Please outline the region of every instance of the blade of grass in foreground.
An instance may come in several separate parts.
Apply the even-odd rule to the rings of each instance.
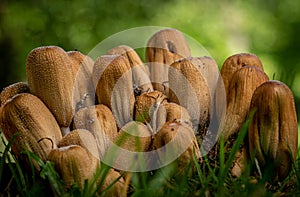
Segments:
[[[46,161],[48,162],[43,162],[37,155],[27,150],[26,153],[27,154],[30,161],[33,159],[33,160],[37,162],[37,163],[41,168],[40,177],[45,180],[46,179],[48,180],[51,186],[54,193],[59,196],[63,196],[63,195],[65,192],[63,188],[63,182],[59,175],[54,168],[54,163],[52,162]],[[31,161],[31,165],[33,165],[32,163]],[[34,174],[34,171],[33,172]]]
[[[12,174],[13,179],[15,180],[18,192],[20,192],[21,196],[28,196],[27,187],[28,184],[26,182],[25,177],[22,171],[21,167],[19,163],[13,154],[12,153],[10,157],[9,155],[10,149],[15,139],[19,134],[17,133],[15,133],[9,141],[8,144],[5,144],[5,148],[3,156],[1,159],[0,170],[0,174],[2,175],[3,168],[6,161],[7,161],[7,164]]]
[[[197,159],[196,160],[195,150],[194,152],[193,159],[197,172],[197,173],[201,186],[204,186],[204,182],[203,178],[204,176],[201,170],[200,165]]]
[[[246,136],[248,128],[249,125],[252,120],[252,119],[255,112],[256,111],[251,112],[249,117],[245,122],[240,130],[237,138],[235,142],[234,143],[228,158],[224,165],[224,167],[220,168],[219,173],[219,188],[221,188],[223,187],[227,176],[230,172],[230,167],[231,167],[237,152],[238,152],[241,145],[244,141],[244,139]],[[221,146],[220,149],[224,149],[224,143],[222,148]],[[223,154],[225,154],[224,152],[223,150]],[[221,158],[221,155],[220,156]]]
[[[13,162],[12,159],[8,157],[8,166],[17,185],[17,188],[21,195],[22,196],[28,196],[27,187],[28,184],[26,183],[24,175],[20,165],[16,158],[13,155]]]
[[[0,177],[2,177],[3,170],[5,163],[5,162],[7,159],[8,156],[9,158],[9,151],[13,142],[15,139],[17,135],[16,133],[15,135],[13,135],[11,139],[8,143],[7,145],[2,137],[2,139],[1,139],[5,146],[5,148],[0,161]],[[0,182],[1,184],[1,179]]]

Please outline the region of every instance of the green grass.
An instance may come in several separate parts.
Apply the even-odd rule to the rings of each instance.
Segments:
[[[221,138],[218,148],[218,159],[213,160],[207,156],[200,162],[194,158],[194,160],[187,169],[185,174],[181,175],[176,175],[176,162],[169,165],[158,170],[149,172],[131,173],[131,183],[128,192],[128,196],[141,196],[145,197],[150,196],[251,196],[296,195],[300,195],[300,162],[298,158],[294,165],[292,172],[284,181],[269,183],[272,172],[268,171],[263,172],[262,176],[253,176],[251,163],[247,166],[245,172],[238,178],[231,176],[230,171],[234,157],[243,142],[247,132],[248,121],[241,130],[229,152],[225,149],[226,143]],[[1,153],[0,170],[0,185],[2,195],[7,196],[11,195],[28,196],[89,196],[102,195],[106,190],[99,194],[97,192],[101,187],[110,167],[102,164],[100,168],[93,179],[86,183],[82,191],[75,185],[70,190],[65,190],[63,182],[54,168],[54,164],[50,162],[44,162],[31,152],[25,151],[23,154],[30,159],[30,167],[24,168],[22,164],[13,156],[9,156],[11,145],[15,137],[7,143],[5,143],[5,150]],[[42,168],[38,174],[34,169],[33,162],[36,162]],[[194,173],[188,177],[188,171],[194,167]],[[122,178],[123,174],[118,178]]]

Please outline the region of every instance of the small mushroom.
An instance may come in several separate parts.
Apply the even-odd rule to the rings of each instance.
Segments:
[[[14,155],[18,156],[26,149],[34,153],[38,156],[44,161],[46,161],[47,156],[50,151],[57,146],[60,139],[61,141],[62,135],[59,126],[51,112],[39,98],[31,94],[27,93],[16,94],[9,102],[8,100],[5,105],[1,107],[0,114],[0,125],[3,132],[5,136],[8,141],[12,139],[13,135],[19,133],[12,144],[12,151]],[[39,166],[35,163],[34,163],[37,170],[39,169]]]
[[[30,93],[29,87],[27,83],[23,82],[19,82],[12,84],[4,88],[0,94],[0,107],[4,105],[7,101],[11,99],[16,95],[22,93]]]
[[[257,87],[268,80],[268,77],[262,70],[252,66],[245,66],[235,72],[230,83],[229,95],[227,99],[227,108],[225,117],[222,121],[219,130],[219,134],[224,136],[224,140],[226,141],[232,136],[237,133],[244,123],[246,119],[250,109],[251,99],[254,92]]]
[[[293,95],[290,89],[282,82],[272,80],[264,83],[255,90],[251,103],[251,110],[256,110],[248,129],[248,137],[250,157],[253,162],[257,159],[259,164],[260,170],[264,170],[267,166],[275,166],[273,179],[277,176],[279,180],[283,180],[288,175],[292,169],[292,165],[295,161],[298,150],[298,129],[295,105]]]
[[[107,151],[104,159],[106,163],[108,163],[116,169],[124,171],[139,171],[147,169],[149,157],[144,154],[150,149],[151,142],[152,144],[152,139],[151,132],[147,126],[140,122],[132,121],[125,125],[119,130],[117,139],[114,142],[108,151]]]
[[[71,145],[78,145],[86,149],[86,151],[93,155],[95,158],[100,159],[96,141],[93,135],[90,131],[83,129],[76,129],[67,134],[59,141],[58,146],[59,147],[61,147]]]
[[[220,71],[226,91],[226,93],[227,97],[229,94],[231,81],[235,72],[241,68],[247,66],[254,66],[263,71],[263,67],[261,62],[259,58],[254,54],[246,53],[239,53],[229,57],[225,60]]]
[[[128,123],[123,127],[122,127],[118,133],[118,136],[116,140],[115,139],[115,144],[122,148],[127,150],[130,151],[145,152],[149,150],[149,147],[151,143],[151,133],[146,125],[143,124],[139,122],[133,121],[132,121]]]
[[[26,70],[30,92],[38,97],[43,101],[53,114],[60,126],[68,128],[70,126],[75,108],[73,106],[73,100],[74,74],[72,68],[72,60],[68,55],[62,48],[55,46],[46,46],[33,49],[28,55],[26,65]]]
[[[129,62],[131,67],[132,73],[132,78],[134,89],[135,96],[137,96],[145,92],[153,91],[153,88],[150,80],[149,75],[147,68],[142,61],[134,49],[133,49],[128,46],[124,45],[121,45],[116,47],[109,50],[107,54],[112,55],[121,55],[126,58]]]
[[[70,189],[75,184],[81,189],[83,189],[85,180],[91,180],[94,176],[100,164],[99,160],[94,157],[85,149],[78,145],[70,145],[54,149],[49,153],[48,157],[48,161],[53,161],[55,169],[61,177],[65,184],[65,189]]]
[[[199,131],[199,133],[205,133],[207,129],[210,122],[210,118],[212,113],[212,102],[210,94],[209,88],[205,79],[202,75],[199,69],[187,58],[176,61],[172,64],[169,69],[169,77],[170,93],[169,98],[170,102],[176,103],[186,108],[190,115],[193,125],[194,129]]]
[[[201,160],[201,155],[197,140],[195,136],[192,128],[188,121],[177,119],[170,121],[166,122],[163,126],[154,137],[153,146],[153,150],[156,150],[158,154],[158,158],[157,162],[161,162],[160,165],[164,166],[170,162],[169,160],[176,160],[177,164],[177,173],[181,175],[185,173],[189,164],[193,163],[194,159],[194,155],[197,160]]]
[[[187,42],[181,32],[175,29],[164,29],[160,31],[155,33],[149,40],[147,44],[146,53],[146,61],[149,65],[150,74],[150,78],[154,89],[160,91],[168,97],[168,88],[166,88],[165,83],[168,83],[168,77],[169,67],[172,63],[181,58],[190,56],[190,50]]]
[[[100,104],[99,105],[91,106],[87,108],[83,108],[78,111],[77,112],[74,117],[73,126],[76,129],[85,129],[91,132],[93,135],[95,139],[98,149],[100,155],[100,159],[102,159],[110,145],[117,139],[118,135],[118,131],[116,122],[113,115],[111,111],[107,106]]]
[[[105,55],[101,56],[96,60],[93,71],[93,78],[94,84],[96,88],[96,94],[99,104],[103,104],[109,107],[112,111],[119,129],[129,122],[133,120],[134,110],[134,104],[135,100],[132,79],[132,74],[128,60],[124,57],[119,55]]]
[[[120,173],[112,168],[108,171],[108,172],[104,180],[102,187],[100,188],[100,192],[98,192],[101,196],[108,197],[116,196],[117,197],[125,197],[127,196],[127,192],[124,178],[123,177],[122,178]],[[108,188],[106,187],[110,187],[109,189],[104,192],[103,191]],[[118,180],[116,183],[115,181],[118,179]]]
[[[175,103],[169,102],[165,102],[160,104],[155,108],[153,108],[150,112],[151,121],[150,123],[152,130],[153,134],[156,134],[166,122],[171,121],[178,119],[184,120],[192,125],[190,116],[187,110],[183,107]]]
[[[153,92],[148,92],[144,93],[137,97],[135,104],[135,114],[134,116],[135,120],[144,123],[150,123],[151,119],[150,114],[152,110],[158,109],[159,105],[166,102],[167,100],[166,96],[162,93],[158,91],[151,91]]]
[[[87,107],[95,104],[95,89],[93,83],[92,76],[92,72],[94,64],[94,62],[91,58],[86,55],[85,55],[78,51],[69,51],[67,53],[70,58],[72,62],[73,73],[75,81],[74,80],[73,95],[73,106],[75,107],[75,111],[77,111],[81,108]]]

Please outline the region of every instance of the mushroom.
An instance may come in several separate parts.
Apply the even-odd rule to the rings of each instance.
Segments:
[[[246,53],[239,53],[231,56],[226,59],[223,64],[220,72],[222,77],[226,92],[227,98],[229,95],[231,81],[235,72],[241,68],[247,66],[254,66],[263,71],[263,67],[261,62],[259,58],[254,54]]]
[[[225,117],[222,121],[219,130],[219,135],[223,135],[226,142],[231,136],[237,133],[244,123],[246,119],[250,109],[251,100],[253,93],[257,87],[268,80],[268,76],[260,69],[253,66],[245,66],[235,72],[230,83],[229,94],[227,101],[227,108]]]
[[[248,142],[250,155],[252,162],[258,161],[260,170],[263,170],[268,167],[273,166],[274,168],[273,173],[273,178],[278,177],[279,180],[283,180],[291,171],[293,162],[295,161],[298,150],[298,127],[294,99],[292,93],[288,86],[281,82],[273,80],[264,83],[257,88],[254,93],[251,102],[251,110],[256,110],[248,129]]]
[[[58,143],[62,136],[59,126],[51,112],[39,98],[31,94],[27,93],[22,93],[15,96],[3,106],[1,107],[0,114],[0,125],[7,140],[11,140],[14,135],[17,134],[17,136],[12,144],[12,153],[18,157],[21,153],[27,149],[35,154],[39,157],[44,161],[46,161],[47,156],[50,151],[57,146]],[[37,170],[39,170],[39,167],[37,163],[34,163]]]
[[[190,56],[190,50],[187,42],[181,32],[175,29],[169,29],[164,29],[155,33],[149,40],[147,44],[146,53],[146,61],[149,65],[150,74],[150,78],[153,85],[154,90],[162,91],[168,98],[169,94],[168,89],[165,84],[169,81],[168,77],[169,67],[172,63],[181,58]]]
[[[144,64],[134,49],[133,49],[128,46],[124,45],[120,45],[111,49],[107,52],[107,54],[112,55],[121,55],[127,59],[130,64],[130,65],[132,72],[132,78],[135,96],[137,96],[145,92],[149,92],[154,90],[153,89],[149,76],[149,72]]]
[[[132,74],[128,60],[124,57],[119,55],[103,55],[98,58],[95,63],[93,71],[93,78],[94,84],[96,88],[96,94],[99,104],[103,104],[109,107],[112,111],[119,129],[129,122],[133,120],[134,110],[134,104],[135,100],[133,86],[132,78]]]
[[[33,49],[28,55],[26,65],[26,70],[28,79],[28,83],[30,90],[30,92],[38,97],[43,101],[53,114],[59,124],[62,128],[64,130],[70,126],[74,112],[73,99],[74,75],[72,68],[72,62],[70,58],[66,52],[62,48],[55,46],[46,46]]]

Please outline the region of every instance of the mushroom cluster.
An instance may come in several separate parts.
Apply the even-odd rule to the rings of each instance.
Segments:
[[[35,48],[27,55],[26,70],[28,83],[19,82],[6,87],[0,94],[0,126],[8,141],[18,133],[12,145],[12,152],[17,158],[26,149],[33,152],[44,161],[52,161],[68,189],[74,184],[84,188],[84,181],[92,178],[103,162],[112,166],[101,189],[118,179],[116,183],[107,191],[107,195],[126,196],[129,180],[121,176],[121,172],[155,170],[172,162],[176,162],[178,175],[183,174],[195,158],[201,164],[204,153],[200,150],[203,143],[214,144],[222,137],[226,141],[235,137],[253,110],[256,111],[249,126],[247,140],[241,150],[246,154],[237,160],[244,162],[258,162],[262,171],[271,162],[276,163],[276,177],[282,180],[289,174],[297,153],[298,138],[297,121],[293,96],[291,90],[282,82],[270,80],[264,72],[261,61],[253,54],[243,53],[234,55],[226,59],[219,74],[217,63],[211,57],[192,57],[189,46],[182,33],[174,29],[163,29],[152,36],[147,43],[146,52],[146,64],[142,61],[136,51],[128,46],[122,45],[113,48],[98,57],[95,61],[78,51],[67,52],[57,46],[46,46]],[[242,167],[233,166],[232,174],[238,176],[244,171]],[[209,127],[215,119],[220,123],[213,127]],[[38,172],[40,166],[33,161]]]

